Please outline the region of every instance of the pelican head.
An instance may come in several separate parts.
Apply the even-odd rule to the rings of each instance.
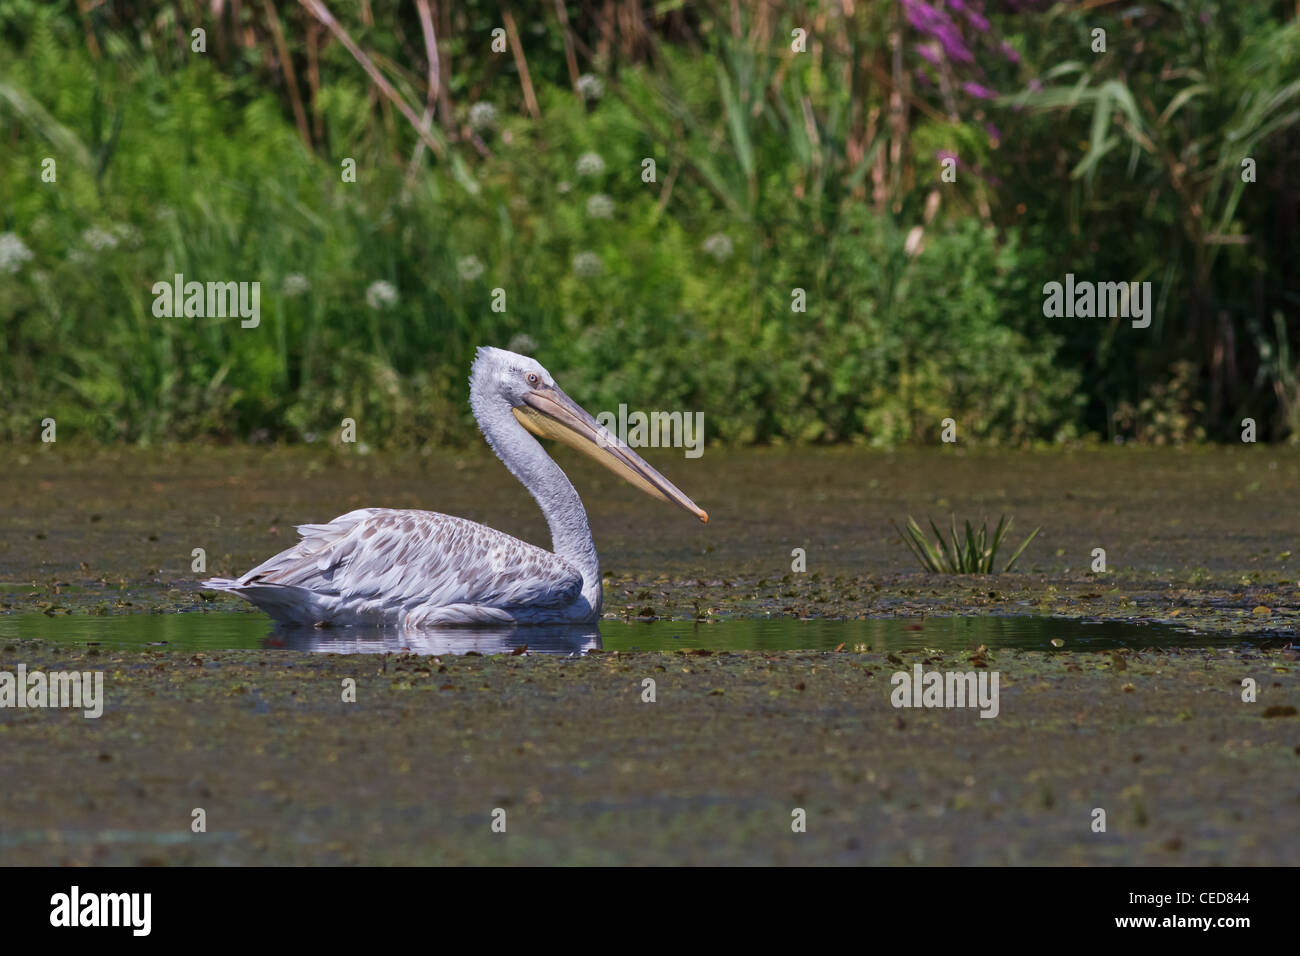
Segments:
[[[533,358],[491,347],[479,347],[471,374],[471,391],[487,400],[505,402],[519,424],[536,436],[560,441],[584,453],[650,496],[678,506],[705,522],[709,516],[675,486],[562,391],[547,370]]]

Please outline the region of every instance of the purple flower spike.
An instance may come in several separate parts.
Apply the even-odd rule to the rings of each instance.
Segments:
[[[946,21],[946,16],[920,0],[903,0],[905,15],[912,26],[922,32],[931,33]]]
[[[998,95],[996,92],[986,87],[974,82],[966,82],[962,88],[967,94],[973,97],[981,99],[996,99]]]
[[[935,29],[934,34],[939,41],[949,59],[960,62],[973,62],[973,55],[967,47],[955,27],[949,24],[943,24]]]
[[[1003,42],[1001,45],[1001,51],[1008,61],[1012,63],[1019,63],[1021,58],[1017,51],[1009,43]]]
[[[939,54],[932,46],[928,45],[916,45],[915,50],[920,56],[933,65],[939,65],[941,58]]]

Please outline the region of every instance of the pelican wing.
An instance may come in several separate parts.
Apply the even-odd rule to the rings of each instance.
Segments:
[[[370,508],[353,511],[325,524],[299,525],[302,541],[241,576],[238,585],[300,588],[317,595],[337,596],[347,602],[374,602],[394,609],[422,605],[471,605],[505,610],[522,606],[561,606],[575,601],[582,592],[582,574],[557,555],[480,524],[435,512]]]

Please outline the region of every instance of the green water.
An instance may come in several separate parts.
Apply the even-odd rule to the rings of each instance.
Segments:
[[[599,626],[563,627],[441,629],[410,632],[365,628],[275,630],[262,615],[238,613],[183,613],[103,616],[20,614],[0,617],[0,640],[36,638],[80,644],[97,643],[106,646],[156,646],[185,650],[248,649],[285,649],[312,652],[354,653],[411,652],[429,654],[508,653],[526,644],[530,652],[570,654],[596,649],[611,651],[698,649],[713,650],[832,650],[843,643],[848,650],[864,644],[871,650],[933,649],[950,652],[979,646],[1033,650],[1106,650],[1115,648],[1231,646],[1241,639],[1155,624],[1080,621],[1040,616],[980,616],[846,620],[742,619],[705,624],[665,621],[647,623],[601,622]]]

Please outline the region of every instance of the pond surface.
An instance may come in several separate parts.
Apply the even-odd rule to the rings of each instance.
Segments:
[[[1293,504],[1300,477],[1300,446],[1122,447],[1038,450],[931,448],[888,451],[859,448],[714,449],[694,460],[665,449],[648,450],[649,460],[710,512],[707,526],[643,495],[586,458],[560,446],[555,455],[578,489],[590,518],[604,578],[606,610],[619,619],[600,631],[608,648],[675,640],[773,648],[921,641],[942,645],[951,627],[989,628],[990,633],[954,633],[955,642],[1045,644],[1056,634],[1006,634],[1031,624],[930,624],[920,637],[905,624],[835,623],[868,619],[1044,615],[1093,620],[1165,622],[1250,640],[1294,636],[1300,620],[1300,512]],[[234,621],[174,622],[177,643],[211,639],[253,646],[268,635],[239,599],[200,595],[204,577],[240,575],[298,540],[295,528],[368,506],[430,509],[471,519],[549,549],[549,528],[529,494],[486,448],[370,454],[325,447],[88,448],[59,444],[19,453],[0,470],[0,613],[50,612],[106,620],[119,612],[218,612]],[[922,523],[1016,519],[1008,549],[1041,527],[1010,575],[924,574],[895,529],[911,515]],[[681,624],[625,625],[642,619],[731,621],[699,638],[680,635]],[[821,618],[828,632],[806,623]]]
[[[333,653],[375,653],[409,651],[422,654],[510,653],[525,645],[531,653],[575,654],[589,651],[742,650],[833,650],[843,643],[848,650],[864,644],[870,650],[934,649],[951,653],[984,645],[992,649],[1101,651],[1117,648],[1232,646],[1242,639],[1161,625],[1106,621],[1091,622],[1042,616],[979,616],[842,620],[744,619],[702,624],[681,621],[629,622],[602,621],[598,626],[399,630],[371,628],[277,629],[262,615],[241,613],[184,613],[100,616],[24,614],[0,616],[0,640],[35,638],[81,644],[96,643],[108,646],[157,646],[180,650],[279,649]]]

